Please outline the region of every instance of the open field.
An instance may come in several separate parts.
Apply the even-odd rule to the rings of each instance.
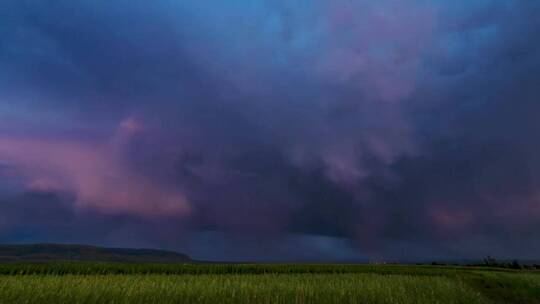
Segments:
[[[517,271],[482,268],[419,266],[377,265],[252,265],[224,264],[130,264],[99,263],[57,263],[53,264],[0,264],[0,303],[7,303],[540,303],[540,273],[531,271]]]

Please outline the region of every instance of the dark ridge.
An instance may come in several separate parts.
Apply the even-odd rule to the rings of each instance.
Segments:
[[[191,258],[184,254],[172,251],[149,249],[111,248],[101,247],[86,245],[48,244],[29,244],[27,245],[0,245],[0,262],[36,262],[59,261],[91,261],[114,262],[133,262],[164,263],[181,263],[192,262]]]

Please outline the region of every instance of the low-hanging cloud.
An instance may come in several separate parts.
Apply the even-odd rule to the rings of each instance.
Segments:
[[[128,143],[130,137],[135,136],[139,128],[136,121],[128,118],[121,123],[109,142],[84,142],[65,140],[40,138],[0,137],[0,156],[9,166],[12,175],[19,176],[23,183],[22,187],[30,191],[53,192],[73,192],[76,196],[76,205],[81,208],[94,208],[102,212],[115,214],[120,213],[133,213],[145,216],[183,216],[189,212],[189,205],[183,193],[176,189],[168,188],[138,173],[125,164],[123,150]]]

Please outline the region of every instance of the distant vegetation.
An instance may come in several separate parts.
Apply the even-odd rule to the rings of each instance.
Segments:
[[[0,262],[34,262],[63,261],[91,261],[114,262],[140,262],[179,263],[192,261],[187,255],[171,251],[147,249],[109,248],[83,245],[45,244],[33,244],[31,245],[0,245]]]
[[[540,269],[540,265],[536,264],[530,265],[522,265],[516,260],[511,261],[511,262],[498,261],[493,257],[489,256],[484,259],[483,263],[477,266],[496,267],[514,269],[525,269],[523,268],[532,269]]]
[[[540,270],[540,263],[531,263],[521,264],[518,260],[504,261],[500,261],[491,256],[487,256],[483,261],[476,263],[469,263],[463,264],[463,266],[480,267],[500,268],[511,269],[520,270],[518,269],[536,270]],[[438,266],[456,266],[457,264],[448,263],[442,262],[432,262],[431,265]]]

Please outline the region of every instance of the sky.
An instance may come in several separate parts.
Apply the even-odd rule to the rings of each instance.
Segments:
[[[0,5],[0,243],[80,243],[119,247],[144,247],[180,250],[196,259],[223,261],[378,261],[480,258],[490,255],[501,258],[540,259],[540,118],[540,1],[457,0],[332,0],[143,1],[139,0],[89,1],[1,0]]]

